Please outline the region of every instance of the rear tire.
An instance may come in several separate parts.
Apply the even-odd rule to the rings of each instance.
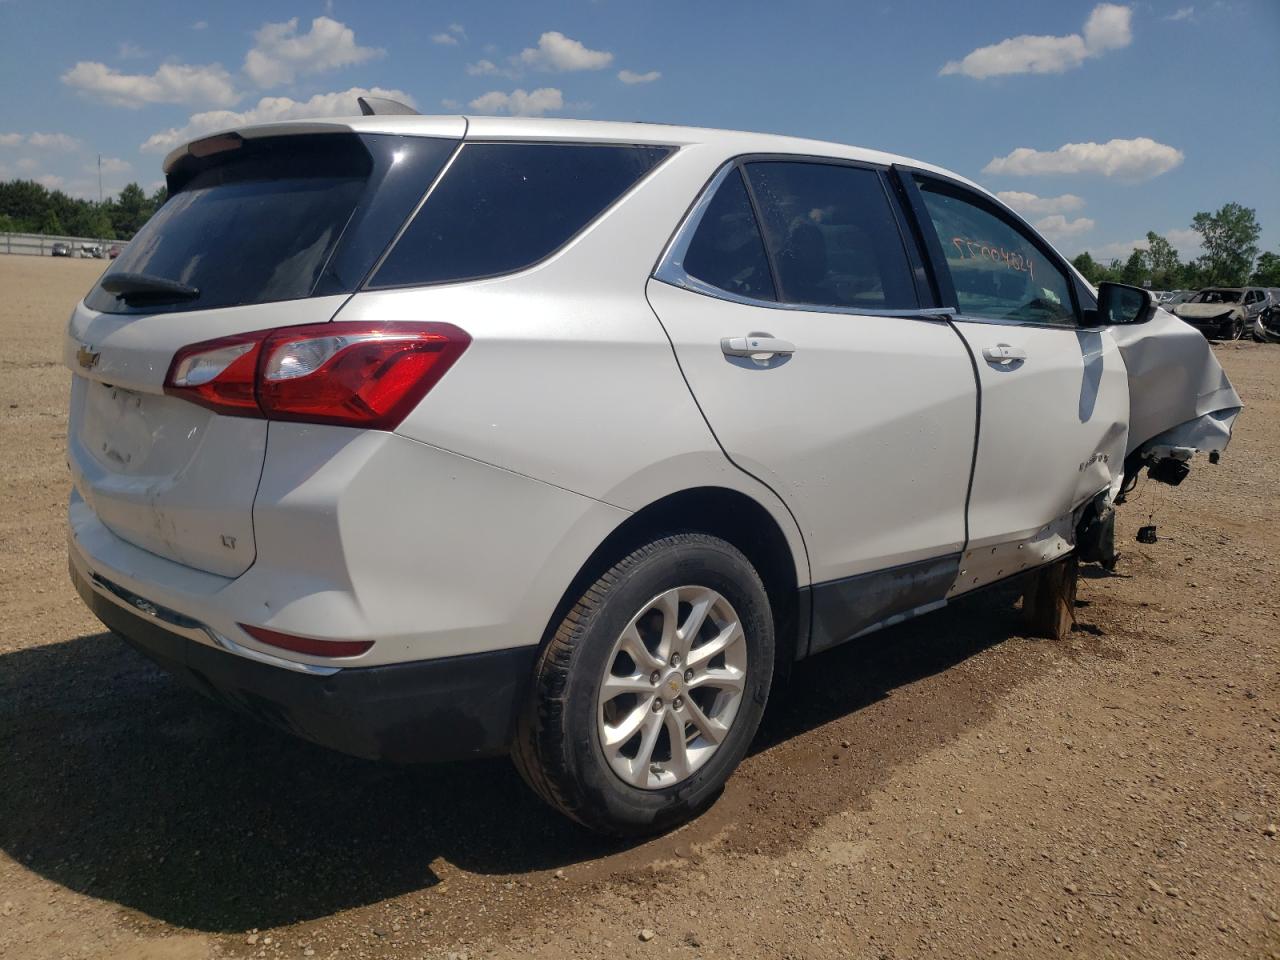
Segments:
[[[701,533],[681,533],[655,539],[622,558],[584,591],[559,625],[537,661],[529,702],[518,722],[512,759],[524,779],[548,804],[595,832],[617,836],[640,836],[670,829],[695,817],[712,803],[746,752],[759,725],[772,681],[774,650],[773,614],[760,576],[741,552],[725,541]]]

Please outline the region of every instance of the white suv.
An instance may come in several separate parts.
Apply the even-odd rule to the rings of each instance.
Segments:
[[[636,124],[376,115],[245,128],[195,141],[165,159],[170,198],[72,313],[65,354],[72,373],[70,567],[81,595],[106,624],[203,692],[313,741],[364,757],[417,761],[510,752],[529,783],[550,803],[593,829],[622,834],[666,829],[707,806],[749,748],[778,667],[1077,551],[1107,560],[1110,503],[1144,463],[1173,476],[1194,450],[1221,451],[1240,403],[1200,336],[1129,287],[1092,288],[1023,221],[978,187],[932,166],[852,147],[773,136]]]

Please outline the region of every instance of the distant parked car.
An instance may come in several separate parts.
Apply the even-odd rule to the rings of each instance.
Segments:
[[[1263,312],[1269,299],[1265,290],[1258,288],[1230,288],[1221,287],[1202,290],[1189,301],[1174,307],[1172,311],[1178,317],[1196,328],[1207,337],[1214,339],[1237,340],[1252,328],[1257,317]]]
[[[1254,339],[1259,342],[1280,343],[1280,288],[1268,288],[1266,292],[1268,296],[1267,304],[1254,321],[1252,331]]]
[[[73,249],[70,243],[59,241],[52,244],[51,255],[54,257],[73,257]]]
[[[80,250],[80,256],[83,258],[96,258],[100,259],[104,257],[103,247],[97,244],[82,244]]]
[[[1179,290],[1169,292],[1166,299],[1160,302],[1160,306],[1165,309],[1172,311],[1173,307],[1189,301],[1195,296],[1198,291],[1194,290]]]
[[[107,254],[110,260],[116,259],[122,251],[121,245],[117,244],[113,244],[108,249]]]

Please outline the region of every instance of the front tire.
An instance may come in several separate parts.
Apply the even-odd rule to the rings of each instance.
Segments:
[[[694,817],[712,803],[745,754],[758,727],[770,689],[774,657],[773,618],[761,578],[743,554],[727,542],[705,534],[685,533],[661,537],[634,550],[589,585],[566,615],[538,659],[529,703],[519,722],[512,757],[525,780],[549,804],[595,832],[619,836],[637,836],[668,830]]]

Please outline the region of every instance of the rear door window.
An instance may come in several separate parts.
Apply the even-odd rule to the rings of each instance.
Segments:
[[[526,268],[548,257],[580,232],[672,151],[661,146],[536,143],[468,143],[463,147],[374,276],[370,285],[376,288],[439,283],[494,276]]]
[[[323,134],[242,140],[234,135],[217,138],[204,155],[185,156],[171,174],[171,196],[123,250],[106,275],[134,274],[195,288],[198,295],[175,302],[152,302],[132,305],[97,285],[85,299],[89,308],[111,313],[187,311],[277,301],[355,290],[456,146],[456,141],[428,138]]]
[[[1025,230],[998,214],[968,190],[918,176],[917,182],[954,285],[960,313],[968,317],[1073,326],[1077,321],[1068,275]]]
[[[760,161],[746,163],[745,170],[763,223],[764,237],[776,271],[779,299],[792,304],[875,310],[915,309],[919,304],[903,239],[878,172],[870,168],[818,162]]]
[[[743,297],[768,301],[777,300],[761,234],[739,170],[732,169],[709,203],[685,254],[683,266],[688,275],[721,290]]]

